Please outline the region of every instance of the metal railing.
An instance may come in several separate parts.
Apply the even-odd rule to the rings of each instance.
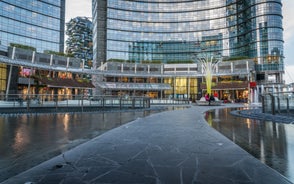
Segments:
[[[186,76],[203,77],[205,75],[201,72],[196,71],[182,72],[184,71],[173,73],[175,72],[166,72],[142,71],[144,72],[136,71],[137,72],[131,71],[126,71],[120,72],[122,71],[107,69],[109,70],[101,70],[108,67],[104,67],[97,70],[91,69],[81,68],[67,67],[55,65],[54,66],[47,63],[48,64],[41,63],[39,62],[33,63],[29,60],[19,59],[12,59],[5,56],[0,56],[0,63],[4,63],[10,65],[17,66],[21,66],[46,70],[55,71],[69,72],[76,73],[92,75],[121,76],[133,76],[150,77],[148,76],[157,77],[166,77],[181,76],[185,77]],[[222,71],[221,68],[217,73],[213,74],[216,76],[231,75],[236,75],[247,74],[255,68],[251,67],[247,69],[249,70],[237,70],[239,71],[226,70]]]
[[[150,99],[150,104],[153,105],[182,105],[189,104],[192,102],[188,99],[176,99],[164,98],[162,99]]]
[[[281,92],[277,93],[274,93],[261,95],[262,105],[262,112],[265,113],[269,113],[274,115],[277,114],[292,114],[294,111],[294,92]]]
[[[29,112],[33,109],[36,111],[41,111],[37,109],[50,109],[56,111],[62,109],[71,108],[75,108],[76,111],[82,111],[87,108],[97,108],[101,109],[106,108],[126,109],[127,108],[131,109],[146,108],[150,108],[151,105],[186,105],[192,103],[187,99],[174,99],[166,98],[156,99],[143,96],[130,96],[126,95],[122,96],[113,96],[101,95],[97,96],[79,95],[68,95],[46,94],[33,94],[29,95],[25,94],[10,94],[6,97],[3,93],[0,97],[0,113],[8,111],[7,109],[16,109],[13,111],[17,111],[17,109],[21,109],[25,110]]]
[[[4,95],[0,96],[0,108],[10,108],[8,107],[16,108],[14,107],[31,109],[32,108],[40,108],[44,107],[48,108],[52,108],[52,107],[57,109],[63,107],[81,107],[79,108],[88,107],[102,107],[102,108],[106,107],[121,108],[119,109],[126,108],[150,108],[150,97],[130,96],[98,96],[76,95],[68,95],[46,94],[38,94],[26,95],[18,94],[14,95],[10,94],[6,99]]]

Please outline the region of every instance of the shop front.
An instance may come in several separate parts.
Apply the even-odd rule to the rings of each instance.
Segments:
[[[216,97],[217,97],[225,103],[244,103],[248,102],[248,87],[249,83],[244,81],[239,81],[235,82],[226,82],[214,83],[216,84],[212,86],[212,94]],[[201,84],[202,94],[205,94],[206,92],[206,86],[205,84]]]

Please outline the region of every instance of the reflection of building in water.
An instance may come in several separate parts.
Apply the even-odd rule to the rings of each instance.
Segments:
[[[259,159],[264,163],[276,170],[287,177],[287,174],[291,173],[291,167],[293,167],[288,165],[293,163],[294,155],[288,154],[294,151],[288,144],[292,144],[290,135],[286,133],[286,129],[292,128],[288,124],[280,123],[276,123],[268,121],[267,122],[256,120],[243,118],[233,117],[230,116],[230,109],[216,109],[215,111],[207,113],[205,118],[211,126],[227,137],[240,146],[248,152],[255,157]]]
[[[284,171],[288,169],[289,156],[288,153],[288,148],[287,135],[285,129],[284,123],[264,122],[264,123],[260,123],[258,127],[258,133],[260,133],[260,137],[257,137],[261,140],[259,145],[260,149],[260,159],[263,160],[268,165],[284,175],[288,174]]]

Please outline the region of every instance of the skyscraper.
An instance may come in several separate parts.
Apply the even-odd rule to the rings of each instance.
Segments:
[[[118,60],[137,63],[156,62],[167,63],[194,62],[193,57],[194,53],[206,52],[212,54],[216,54],[227,60],[232,60],[240,58],[253,59],[256,64],[256,81],[259,86],[271,84],[282,84],[284,69],[282,13],[282,4],[281,0],[198,0],[193,1],[179,0],[161,0],[139,1],[109,0],[93,0],[93,30],[94,66],[98,67],[104,62]],[[260,93],[264,88],[260,88]]]
[[[141,42],[145,41],[157,43],[170,41],[187,42],[195,42],[195,51],[198,43],[203,44],[203,40],[208,48],[220,52],[225,57],[234,57],[245,56],[251,58],[255,58],[258,64],[265,64],[275,62],[282,64],[283,59],[283,42],[282,13],[281,9],[282,5],[281,0],[265,0],[261,1],[251,0],[222,0],[190,1],[170,0],[138,1],[106,0],[99,1],[93,0],[94,47],[99,55],[95,57],[98,63],[106,61],[110,59],[121,59],[125,60],[129,59],[129,47],[133,47],[135,41]],[[177,51],[173,51],[173,53],[183,51],[180,47]],[[216,44],[220,47],[211,47]],[[101,52],[106,53],[105,57]],[[196,52],[192,50],[189,52]]]
[[[33,47],[39,52],[43,52],[45,50],[49,50],[59,52],[64,52],[64,34],[65,4],[65,0],[2,0],[0,3],[0,46],[0,52],[7,52],[7,47],[12,43],[25,45]]]
[[[70,21],[66,23],[66,33],[68,37],[66,41],[67,49],[66,47],[66,52],[73,55],[75,58],[79,58],[84,60],[85,61],[85,65],[87,68],[91,68],[92,64],[93,55],[92,38],[92,22],[86,17],[77,17],[70,20]]]
[[[65,0],[0,0],[0,55],[7,55],[8,48],[11,44],[16,45],[24,45],[28,48],[30,47],[36,49],[37,52],[51,51],[58,52],[64,52],[64,41],[65,7]],[[4,64],[0,64],[0,92],[6,91],[7,79],[7,66]],[[12,81],[17,81],[18,67],[14,67],[13,72]],[[17,88],[17,82],[14,82],[10,84],[11,92],[15,93]]]

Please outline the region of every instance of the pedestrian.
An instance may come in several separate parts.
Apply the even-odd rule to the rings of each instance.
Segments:
[[[209,101],[210,97],[208,93],[205,95],[205,100],[208,101]]]

